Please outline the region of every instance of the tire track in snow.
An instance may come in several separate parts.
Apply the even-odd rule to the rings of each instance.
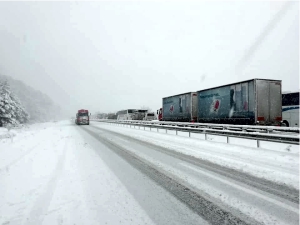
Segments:
[[[8,164],[0,168],[0,173],[4,171],[10,170],[9,169],[10,167],[17,163],[22,159],[29,154],[34,150],[37,149],[35,148],[41,144],[37,144],[31,148],[24,153],[19,157]]]
[[[121,146],[106,138],[93,131],[86,127],[82,128],[89,134],[99,140],[103,144],[122,158],[139,171],[147,176],[186,205],[193,211],[210,223],[215,225],[224,224],[228,225],[233,224],[241,224],[239,225],[248,224],[259,224],[259,222],[254,220],[250,218],[245,218],[241,219],[233,213],[228,210],[223,209],[217,205],[203,197],[193,190],[183,185],[183,182],[180,182],[174,179],[172,175],[166,172],[162,172],[161,170],[151,163],[143,159],[137,155],[127,150]]]
[[[26,221],[23,222],[23,224],[30,225],[41,225],[43,221],[44,216],[49,206],[56,187],[57,183],[61,176],[65,161],[66,155],[66,150],[69,144],[69,139],[66,139],[66,143],[64,145],[62,154],[60,156],[55,169],[51,177],[46,186],[44,193],[39,196],[32,208]]]
[[[269,193],[287,200],[294,203],[299,203],[299,190],[296,189],[283,184],[278,184],[274,182],[261,178],[242,172],[215,164],[209,161],[194,157],[195,156],[188,155],[157,145],[151,143],[136,139],[132,137],[109,130],[104,129],[97,126],[92,126],[92,127],[127,139],[128,140],[145,145],[151,147],[153,151],[157,151],[182,160],[192,164],[196,166],[216,173],[222,176],[226,177],[253,187],[259,190]]]

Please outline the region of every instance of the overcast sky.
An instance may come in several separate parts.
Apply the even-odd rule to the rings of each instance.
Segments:
[[[113,1],[107,2],[99,2],[0,2],[0,73],[23,81],[34,88],[42,91],[64,107],[71,115],[75,114],[77,109],[86,108],[93,112],[98,111],[107,112],[130,108],[150,107],[154,111],[161,107],[162,97],[198,90],[253,78],[282,79],[284,91],[299,91],[299,2],[293,3],[272,30],[261,38],[258,38],[286,2],[231,1],[227,2],[192,2],[184,1],[175,3],[170,1],[136,2]],[[247,50],[258,40],[260,40],[254,52]],[[237,71],[236,67],[245,55],[248,57]]]

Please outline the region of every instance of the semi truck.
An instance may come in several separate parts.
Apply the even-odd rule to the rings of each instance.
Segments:
[[[248,80],[239,82],[202,90],[166,97],[162,99],[162,107],[157,111],[159,121],[178,121],[208,123],[246,124],[251,125],[282,125],[282,93],[281,80],[255,79]]]
[[[185,93],[177,95],[162,98],[162,108],[157,112],[158,114],[158,120],[169,121],[193,122],[196,122],[197,118],[197,110],[198,106],[197,97],[197,93],[195,92],[187,92],[189,93]]]
[[[147,112],[144,118],[143,119],[143,120],[148,121],[155,120],[155,116],[154,112]]]
[[[281,80],[253,79],[244,81],[198,91],[197,93],[198,99],[198,122],[205,123],[205,122],[214,123],[242,124],[257,125],[281,125],[282,119],[282,107]]]
[[[90,119],[89,117],[90,115],[88,110],[84,109],[79,109],[81,110],[78,110],[77,114],[76,112],[75,124],[80,125],[89,125],[89,119]]]
[[[145,117],[148,111],[148,110],[141,109],[137,109],[134,113],[133,117],[132,115],[132,120],[144,120]]]
[[[162,121],[162,108],[161,108],[157,110],[157,119],[160,121]]]

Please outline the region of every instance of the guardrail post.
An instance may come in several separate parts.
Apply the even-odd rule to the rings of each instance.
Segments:
[[[176,129],[176,134],[177,136],[178,132]]]
[[[189,130],[189,137],[191,137],[191,132]]]
[[[145,127],[144,125],[144,129],[145,131]]]
[[[273,129],[267,129],[267,133],[269,133],[273,132]]]
[[[150,126],[150,130],[151,132],[151,128]]]
[[[257,148],[260,148],[260,140],[257,140]]]
[[[227,136],[227,144],[229,144],[229,136]]]
[[[158,133],[158,129],[157,127],[157,131]]]
[[[167,130],[166,128],[166,132],[167,134]]]
[[[207,133],[205,133],[205,140],[207,140]]]

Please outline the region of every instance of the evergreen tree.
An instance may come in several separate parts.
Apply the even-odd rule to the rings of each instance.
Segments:
[[[21,123],[27,122],[29,118],[29,114],[25,111],[18,98],[11,92],[10,87],[6,79],[5,81],[0,82],[0,126],[5,126],[9,124],[15,125]]]
[[[59,106],[45,94],[40,91],[38,91],[20,81],[14,79],[8,76],[0,75],[0,80],[7,80],[10,85],[10,89],[13,94],[18,97],[23,106],[30,116],[29,121],[34,123],[39,122],[44,122],[56,119],[59,119],[64,109]]]

